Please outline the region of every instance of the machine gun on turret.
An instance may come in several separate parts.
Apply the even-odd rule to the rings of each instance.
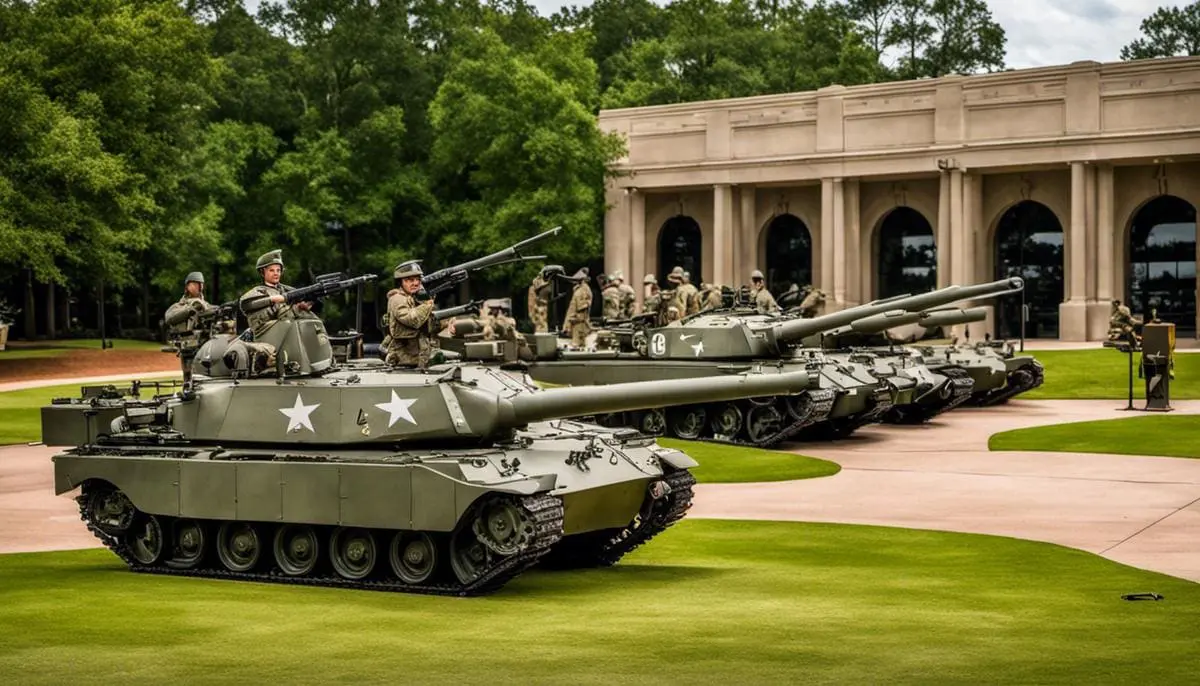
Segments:
[[[435,320],[439,321],[468,314],[478,315],[484,300],[473,300],[462,305],[436,310],[432,313]]]
[[[522,256],[520,250],[559,233],[563,227],[559,226],[519,242],[509,247],[486,256],[435,271],[422,277],[422,286],[431,297],[467,280],[471,272],[490,267],[513,263],[521,263],[546,259],[545,255]]]
[[[379,276],[368,274],[350,278],[343,278],[344,274],[336,272],[318,276],[315,283],[308,286],[293,289],[283,293],[284,305],[294,305],[299,303],[316,301],[378,280]],[[272,295],[261,295],[246,299],[241,304],[241,309],[247,314],[258,310],[269,305]]]

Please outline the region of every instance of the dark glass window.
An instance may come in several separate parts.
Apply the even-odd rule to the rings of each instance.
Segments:
[[[802,220],[792,214],[785,214],[777,217],[771,222],[767,230],[766,247],[766,264],[765,275],[768,288],[777,298],[794,284],[799,288],[812,284],[812,244],[810,232]]]
[[[1196,327],[1196,210],[1189,202],[1175,196],[1165,195],[1150,201],[1134,216],[1130,231],[1129,274],[1127,300],[1132,312],[1149,320],[1152,309],[1156,309],[1161,321],[1175,323],[1177,334],[1195,334]]]
[[[1059,334],[1059,307],[1064,297],[1064,251],[1062,226],[1055,214],[1043,204],[1033,201],[1023,201],[1008,209],[998,223],[995,237],[996,279],[1018,276],[1025,281],[1024,304],[1029,308],[1029,316],[1024,335],[1029,338],[1056,338]],[[1006,296],[995,299],[996,335],[1001,338],[1012,338],[1020,336],[1022,296]]]
[[[702,236],[699,224],[690,217],[679,215],[668,220],[660,230],[658,248],[659,262],[657,275],[660,285],[664,285],[666,277],[675,266],[679,266],[690,274],[690,282],[698,285],[702,279],[700,272],[702,261]]]
[[[935,290],[937,283],[937,260],[933,228],[921,213],[907,206],[895,208],[886,216],[879,229],[878,249],[877,298],[886,298],[907,293],[916,294]]]

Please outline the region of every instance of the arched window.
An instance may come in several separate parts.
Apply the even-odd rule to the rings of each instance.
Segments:
[[[933,228],[921,213],[907,206],[894,208],[883,220],[878,231],[878,247],[877,298],[886,298],[907,293],[917,294],[934,290],[937,285],[937,260]]]
[[[1025,280],[1024,303],[1029,309],[1029,318],[1025,325],[1025,336],[1032,338],[1056,338],[1059,334],[1059,307],[1064,297],[1064,271],[1063,228],[1057,217],[1046,205],[1033,201],[1022,201],[1008,209],[999,220],[995,234],[995,274],[997,279],[1018,276]],[[994,300],[997,336],[1001,338],[1021,336],[1022,296],[1004,296]]]
[[[699,224],[689,216],[678,215],[668,220],[660,230],[658,246],[658,278],[661,285],[666,277],[675,266],[681,266],[683,270],[689,272],[691,283],[698,285],[701,281],[700,269],[702,262],[702,236]]]
[[[766,266],[765,275],[768,288],[777,298],[794,284],[799,288],[812,284],[812,244],[810,231],[801,219],[791,214],[777,216],[768,226],[766,240]]]
[[[1164,195],[1152,200],[1142,207],[1133,218],[1130,231],[1129,272],[1127,299],[1132,312],[1149,320],[1153,308],[1162,321],[1175,323],[1177,333],[1195,334],[1196,327],[1196,210],[1190,203],[1176,196]]]

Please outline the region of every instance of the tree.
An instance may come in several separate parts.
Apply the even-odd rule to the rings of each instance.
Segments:
[[[885,50],[893,45],[894,36],[889,32],[899,9],[900,0],[848,0],[847,5],[850,16],[857,22],[866,43],[874,52],[876,60],[880,60]]]
[[[1160,7],[1142,21],[1140,27],[1143,37],[1139,38],[1122,48],[1120,54],[1121,60],[1127,60],[1182,56],[1191,56],[1200,55],[1200,2],[1195,2],[1185,7]]]
[[[935,78],[953,73],[968,74],[982,70],[993,71],[1003,69],[1006,38],[1005,30],[993,20],[989,9],[983,0],[898,0],[896,20],[889,29],[888,42],[903,50],[896,76],[906,79],[929,77]]]

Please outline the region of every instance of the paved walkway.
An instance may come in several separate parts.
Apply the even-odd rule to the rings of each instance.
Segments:
[[[161,371],[153,371],[103,376],[39,379],[0,383],[0,392],[12,391],[60,385],[91,385],[143,379],[183,378],[177,363],[172,366],[168,367]]]
[[[832,460],[842,465],[842,472],[830,478],[771,483],[699,485],[691,517],[784,520],[866,524],[1000,535],[1055,543],[1092,552],[1123,563],[1200,582],[1200,460],[1091,454],[987,451],[987,437],[999,431],[1055,423],[1143,415],[1119,411],[1120,401],[1015,401],[997,408],[960,408],[921,426],[870,426],[843,442],[796,444],[793,451]],[[1177,412],[1200,413],[1200,401],[1175,401]]]

